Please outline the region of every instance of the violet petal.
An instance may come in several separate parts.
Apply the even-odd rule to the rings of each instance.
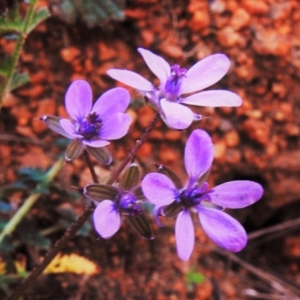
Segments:
[[[200,178],[204,173],[208,171],[211,166],[213,159],[214,155],[213,144],[211,139],[207,132],[201,129],[197,129],[192,132],[188,139],[185,147],[184,158],[185,167],[187,172],[189,176],[190,184],[192,184]]]
[[[72,138],[82,138],[84,137],[76,132],[74,124],[69,120],[67,119],[61,119],[59,122],[60,125],[65,132],[70,136],[72,136]]]
[[[82,143],[90,147],[98,148],[106,146],[109,144],[110,144],[110,142],[105,140],[99,139],[97,140],[82,140]]]
[[[113,69],[107,70],[107,74],[114,79],[117,80],[134,88],[143,91],[152,91],[154,88],[151,82],[150,82],[140,75],[134,72],[127,70]]]
[[[117,114],[113,114],[109,119],[108,118],[101,128],[99,132],[99,136],[102,140],[103,139],[113,140],[121,138],[125,135],[127,134],[130,125],[132,120],[130,116],[128,114],[122,113],[115,113]]]
[[[147,65],[152,72],[158,77],[161,82],[161,83],[165,83],[170,75],[171,69],[169,64],[161,57],[155,54],[148,50],[142,48],[138,48],[139,53],[141,54]]]
[[[204,230],[209,237],[218,245],[226,250],[234,252],[239,252],[244,248],[247,243],[247,235],[242,225],[236,220],[225,212],[218,210],[205,207],[199,205],[198,208],[200,222]]]
[[[194,117],[193,112],[187,107],[178,103],[169,101],[165,99],[161,99],[160,103],[164,114],[163,118],[167,125],[172,128],[181,130],[186,128],[190,126],[193,121]]]
[[[191,105],[203,106],[214,107],[219,107],[223,106],[228,107],[237,107],[241,105],[242,103],[242,99],[235,93],[229,91],[223,90],[211,90],[207,91],[204,91],[187,97],[183,99],[182,99],[181,103],[183,103]]]
[[[149,173],[143,178],[141,185],[143,192],[148,201],[158,206],[162,206],[167,205],[171,203],[175,200],[177,190],[173,182],[169,178],[162,174],[156,173]]]
[[[176,222],[175,228],[175,232],[177,251],[178,255],[182,260],[187,261],[190,257],[194,247],[195,238],[194,229],[192,221],[190,214],[187,210],[182,210],[178,215]]]
[[[199,91],[210,86],[218,81],[225,75],[228,70],[230,66],[230,62],[226,55],[222,54],[215,54],[204,58],[191,67],[187,72],[181,83],[180,94],[190,93],[194,92]]]
[[[110,117],[113,113],[117,113],[119,112],[124,113],[127,108],[129,104],[130,100],[130,96],[129,92],[125,89],[120,87],[118,87],[109,90],[100,96],[93,106],[92,111],[96,112],[100,117],[102,119],[106,119]]]
[[[219,185],[212,189],[212,190],[209,194],[212,203],[224,207],[233,209],[238,208],[243,208],[249,206],[257,201],[261,198],[263,193],[263,189],[261,185],[255,182],[251,181],[243,180],[239,181],[233,181],[229,182]]]
[[[109,238],[115,234],[119,229],[121,224],[121,220],[119,212],[115,209],[115,206],[113,202],[109,200],[104,200],[97,206],[95,210],[93,215],[93,219],[94,225],[96,230],[100,236],[106,239]]]
[[[65,99],[65,103],[66,109],[69,114],[71,118],[79,122],[84,119],[84,117],[88,115],[91,110],[92,104],[92,91],[90,85],[86,81],[82,80],[76,80],[71,84],[66,93]]]

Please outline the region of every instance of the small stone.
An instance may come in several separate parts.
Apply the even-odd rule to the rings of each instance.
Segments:
[[[290,124],[288,124],[284,127],[285,131],[286,132],[288,136],[295,137],[300,135],[300,129],[298,125],[289,123]]]
[[[251,17],[247,11],[242,8],[238,8],[234,13],[231,19],[230,25],[236,30],[239,30],[249,25],[251,20]]]
[[[230,131],[226,133],[224,138],[226,146],[229,147],[235,147],[239,145],[240,141],[240,140],[239,136],[237,132],[233,130]]]
[[[268,13],[269,9],[269,5],[263,1],[251,0],[243,0],[242,3],[243,7],[251,14],[264,14]]]
[[[44,123],[37,119],[45,115],[55,115],[56,111],[56,104],[54,100],[52,99],[45,99],[38,102],[38,109],[35,114],[35,119],[32,120],[32,127],[34,132],[37,133],[41,133],[49,129],[44,125]]]
[[[239,43],[240,35],[237,33],[235,31],[232,27],[224,27],[224,28],[220,30],[217,34],[217,38],[220,44],[225,47],[232,47]]]
[[[285,97],[287,92],[286,89],[285,85],[281,83],[273,83],[272,86],[272,92],[277,95],[281,98],[284,98]]]
[[[182,138],[182,132],[180,131],[172,130],[168,130],[165,135],[165,139],[169,141],[180,141]]]
[[[210,16],[207,10],[197,10],[193,12],[193,15],[191,20],[190,23],[191,29],[192,27],[194,31],[200,31],[207,28],[210,24]]]
[[[149,106],[145,106],[141,108],[140,108],[138,112],[138,122],[140,126],[144,129],[147,128],[153,119],[155,115],[155,113]]]
[[[80,50],[78,48],[74,47],[68,47],[70,48],[65,48],[60,51],[61,58],[66,62],[69,63],[73,62],[75,58],[77,58],[80,54]]]
[[[269,134],[269,127],[264,122],[254,119],[247,119],[243,124],[243,128],[247,135],[253,140],[263,145],[267,145],[268,144]]]
[[[109,60],[117,56],[118,56],[118,52],[117,52],[116,48],[115,48],[110,45],[105,44],[105,43],[102,42],[98,44],[99,55],[101,60],[102,61]]]
[[[256,39],[254,39],[253,44],[253,48],[255,52],[261,55],[267,55],[284,56],[289,55],[289,54],[291,50],[291,39],[285,35],[279,34],[274,30],[270,29],[256,28]]]
[[[22,88],[18,89],[17,94],[24,97],[37,98],[41,96],[43,94],[44,90],[43,86],[41,85],[35,85],[29,88]]]
[[[219,141],[215,143],[214,144],[214,158],[217,160],[223,161],[224,160],[224,156],[226,151],[226,146],[224,142],[225,141]]]

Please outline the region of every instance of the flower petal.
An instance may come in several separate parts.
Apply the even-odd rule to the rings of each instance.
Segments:
[[[69,114],[72,118],[73,119],[77,121],[81,121],[91,110],[92,104],[92,91],[90,86],[86,81],[82,80],[75,80],[70,86],[67,91],[65,98],[65,103],[66,109]]]
[[[240,251],[244,248],[247,243],[247,235],[242,225],[236,220],[226,213],[222,211],[214,209],[207,208],[202,206],[198,206],[199,218],[203,229],[210,238],[217,244],[224,249],[229,251],[236,252]]]
[[[125,89],[120,87],[117,87],[109,90],[100,96],[93,106],[92,111],[96,112],[100,117],[100,118],[105,119],[109,118],[112,114],[120,112],[123,113],[127,108],[129,104],[130,100],[130,96],[129,92]]]
[[[128,114],[122,113],[117,113],[113,115],[108,119],[107,119],[100,130],[99,135],[100,138],[103,139],[113,140],[121,138],[125,135],[127,134],[130,124],[132,120],[130,116]]]
[[[189,108],[175,102],[171,102],[166,100],[167,99],[161,99],[160,103],[164,114],[163,118],[167,125],[172,128],[181,130],[186,128],[190,126],[193,121],[194,117],[193,113]]]
[[[235,93],[229,91],[223,90],[208,90],[210,91],[206,91],[195,94],[187,97],[182,100],[181,103],[200,106],[217,107],[223,106],[230,107],[237,107],[241,105],[242,103],[242,99]]]
[[[55,132],[60,134],[70,139],[74,138],[73,137],[73,135],[71,135],[64,130],[60,124],[60,120],[62,120],[62,118],[60,117],[49,115],[45,115],[39,119],[42,121],[43,121],[46,126]],[[73,130],[72,131],[73,133]]]
[[[150,82],[140,75],[134,72],[127,70],[113,69],[107,70],[107,74],[114,79],[117,80],[134,88],[143,91],[152,91],[154,88],[151,82]]]
[[[141,54],[147,65],[152,72],[158,77],[161,82],[162,83],[166,82],[168,78],[170,75],[171,69],[169,64],[161,57],[155,54],[148,50],[142,48],[138,48],[139,53]]]
[[[100,236],[106,239],[109,238],[115,234],[119,229],[121,224],[121,220],[119,212],[115,209],[115,206],[113,202],[109,200],[104,200],[97,206],[95,210],[93,215],[93,219],[94,225],[96,230]]]
[[[213,159],[214,155],[213,144],[211,139],[207,132],[201,129],[197,129],[192,132],[188,139],[185,147],[184,158],[185,167],[187,172],[189,176],[190,183],[191,185],[201,177],[204,173],[208,171],[211,166]]]
[[[195,238],[194,229],[192,221],[190,214],[187,210],[182,210],[178,215],[176,222],[175,228],[175,232],[177,251],[178,255],[182,260],[187,261],[190,257],[194,247]]]
[[[230,62],[226,55],[222,54],[215,54],[207,57],[201,60],[191,67],[187,72],[181,83],[180,94],[195,92],[203,89],[215,83],[221,79],[225,75],[228,70],[230,66]]]
[[[76,132],[74,124],[69,120],[67,119],[61,119],[60,118],[59,123],[61,127],[70,137],[75,138],[82,138],[84,137]]]
[[[110,142],[105,140],[99,139],[97,140],[82,140],[82,143],[90,147],[98,148],[106,146],[109,144],[110,144]]]
[[[148,201],[158,206],[162,206],[167,205],[171,203],[175,200],[177,190],[173,182],[169,178],[162,174],[156,173],[149,173],[143,178],[141,186],[144,194]]]
[[[219,185],[212,189],[212,190],[209,194],[212,203],[224,207],[233,209],[238,208],[243,208],[249,206],[257,201],[261,198],[263,193],[263,189],[261,185],[257,183],[252,181],[243,180],[241,181],[233,181],[229,182]]]

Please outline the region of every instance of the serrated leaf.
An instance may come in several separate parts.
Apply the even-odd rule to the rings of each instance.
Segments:
[[[0,34],[13,32],[22,33],[23,26],[23,22],[20,16],[19,10],[19,6],[17,4],[13,10],[7,10],[0,18]]]
[[[19,73],[15,72],[12,77],[11,83],[9,89],[11,91],[12,91],[17,88],[29,82],[30,80],[30,78],[28,74],[26,73]]]
[[[49,10],[47,10],[49,9],[45,7],[38,10],[35,12],[31,21],[28,25],[26,31],[27,35],[28,34],[38,25],[46,19],[51,15]]]

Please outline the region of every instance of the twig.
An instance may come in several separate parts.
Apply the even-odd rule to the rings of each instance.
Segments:
[[[16,136],[9,134],[0,134],[0,142],[4,141],[7,142],[15,142],[22,143],[31,144],[43,147],[49,147],[49,143],[46,143],[39,140],[38,139],[30,138]]]
[[[256,239],[257,238],[264,235],[269,234],[280,231],[282,231],[290,229],[296,229],[296,226],[300,225],[300,218],[295,218],[297,219],[287,221],[280,224],[268,227],[248,234],[248,240]]]
[[[74,223],[68,228],[63,236],[56,242],[54,246],[46,255],[44,259],[29,275],[21,284],[6,300],[16,300],[34,283],[36,279],[53,259],[61,250],[67,243],[71,239],[87,220],[93,212],[95,208],[94,202],[90,202],[86,207],[84,211]],[[159,120],[159,114],[156,115],[135,146],[132,150],[127,156],[117,170],[113,173],[111,175],[108,181],[108,184],[112,184],[127,165],[132,159],[146,139],[158,120]],[[89,166],[90,170],[93,168],[91,164]]]
[[[216,252],[218,252],[217,253],[229,258],[233,261],[239,264],[243,267],[248,271],[260,278],[268,282],[274,289],[283,294],[286,296],[285,300],[294,300],[299,299],[300,293],[300,289],[289,284],[273,275],[270,274],[254,266],[243,260],[236,255],[216,247],[212,250]]]

